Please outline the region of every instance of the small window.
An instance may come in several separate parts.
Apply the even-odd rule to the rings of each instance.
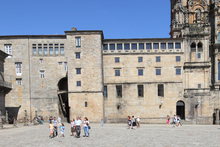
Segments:
[[[75,52],[75,55],[76,59],[80,59],[81,57],[81,53],[79,52]]]
[[[22,74],[22,62],[17,62],[15,63],[16,69],[16,74],[17,76],[21,76]]]
[[[85,107],[88,107],[88,102],[86,100],[85,105]]]
[[[181,60],[181,56],[176,56],[176,62],[180,62]]]
[[[161,49],[166,49],[166,43],[161,43]]]
[[[42,55],[43,54],[42,49],[42,44],[38,44],[38,55]]]
[[[115,76],[120,76],[120,69],[115,69]]]
[[[144,85],[137,85],[138,91],[138,97],[144,97]]]
[[[144,43],[139,43],[139,50],[143,50],[144,48]]]
[[[104,97],[106,97],[107,99],[108,95],[108,90],[107,86],[104,86],[104,90],[103,93]]]
[[[122,96],[122,85],[116,85],[116,96],[119,98],[123,97]]]
[[[50,44],[49,47],[49,54],[52,55],[54,54],[53,48],[53,44]]]
[[[143,57],[138,57],[138,62],[140,62],[138,63],[143,62]]]
[[[75,43],[77,48],[81,47],[81,37],[75,37]]]
[[[138,69],[138,76],[143,76],[144,72],[144,70],[142,69]]]
[[[158,96],[163,97],[164,97],[164,85],[163,84],[159,84],[158,87]]]
[[[5,44],[4,47],[5,47],[5,51],[7,54],[12,55],[12,45],[10,44]]]
[[[198,89],[201,89],[201,84],[198,84]]]
[[[190,47],[191,47],[191,52],[196,52],[196,44],[197,43],[193,42]]]
[[[77,81],[76,84],[77,87],[81,87],[81,81]]]
[[[153,43],[153,49],[159,49],[159,43]]]
[[[64,62],[64,69],[67,73],[68,69],[68,63],[66,62]]]
[[[146,43],[146,49],[149,49],[147,50],[152,49],[152,44],[150,43]]]
[[[200,59],[201,57],[201,53],[197,53],[197,58]]]
[[[198,44],[198,52],[203,52],[203,45],[200,41]]]
[[[33,55],[37,55],[37,53],[36,44],[32,44],[32,51]]]
[[[62,62],[58,62],[59,65],[62,65]]]
[[[130,50],[130,44],[129,43],[125,43],[124,46],[125,51],[126,50]]]
[[[122,50],[122,44],[120,43],[121,44],[117,44],[117,50]]]
[[[156,62],[161,62],[161,57],[160,56],[156,56]]]
[[[175,43],[175,49],[181,49],[181,43]]]
[[[44,45],[43,49],[44,47],[43,51],[45,56],[46,56],[48,55],[48,51],[47,44],[44,44]]]
[[[55,55],[59,55],[59,48],[58,44],[55,44]]]
[[[174,44],[172,43],[168,43],[168,49],[173,49],[174,48]]]
[[[108,44],[104,44],[103,46],[103,50],[108,50]]]
[[[64,48],[64,44],[60,44],[60,54],[63,55],[65,54]]]
[[[156,71],[156,75],[161,75],[161,68],[157,68],[155,69]]]
[[[119,63],[120,61],[120,57],[115,57],[115,63]]]
[[[115,44],[110,44],[110,50],[115,50]]]
[[[76,68],[76,74],[81,74],[81,68]]]
[[[176,68],[176,75],[181,75],[181,68]]]
[[[45,78],[45,70],[40,70],[40,78]]]
[[[16,78],[16,84],[18,85],[22,85],[22,78]]]
[[[132,50],[137,50],[137,43],[132,43]]]

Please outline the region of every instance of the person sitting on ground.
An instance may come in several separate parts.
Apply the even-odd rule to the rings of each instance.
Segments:
[[[132,117],[128,116],[127,125],[128,123],[128,129],[131,129],[132,124],[131,119],[131,118]]]
[[[132,124],[131,129],[135,128],[133,127],[136,126],[136,120],[134,116],[133,115],[131,120]]]
[[[50,133],[49,137],[52,138],[53,138],[54,134],[53,130],[54,132],[54,127],[52,121],[50,121],[49,126]]]
[[[74,118],[71,122],[71,134],[72,132],[71,136],[75,136],[74,135],[76,131],[75,119]]]
[[[168,114],[167,117],[166,124],[169,125],[170,123],[170,116]]]

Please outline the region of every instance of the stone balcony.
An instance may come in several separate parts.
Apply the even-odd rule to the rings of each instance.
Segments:
[[[211,63],[209,62],[185,62],[184,65],[183,69],[184,67],[184,69],[191,68],[207,68],[211,67]]]
[[[184,89],[184,98],[193,98],[193,96],[210,96],[210,88],[190,88],[188,89]]]

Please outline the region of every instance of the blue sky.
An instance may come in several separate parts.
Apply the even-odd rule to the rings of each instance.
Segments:
[[[73,26],[80,30],[103,30],[105,38],[164,38],[169,37],[170,23],[170,0],[2,0],[0,4],[0,16],[1,20],[0,27],[0,35],[34,35],[57,34],[64,34],[64,31],[70,30]]]

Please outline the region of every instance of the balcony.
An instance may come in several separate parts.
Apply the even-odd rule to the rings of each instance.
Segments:
[[[191,68],[189,69],[196,68],[207,68],[211,67],[211,66],[210,62],[185,62],[184,65],[183,69],[184,67],[184,69]]]
[[[188,89],[184,89],[184,97],[187,98],[193,98],[193,96],[209,96],[210,94],[210,89],[208,88],[192,88]]]

